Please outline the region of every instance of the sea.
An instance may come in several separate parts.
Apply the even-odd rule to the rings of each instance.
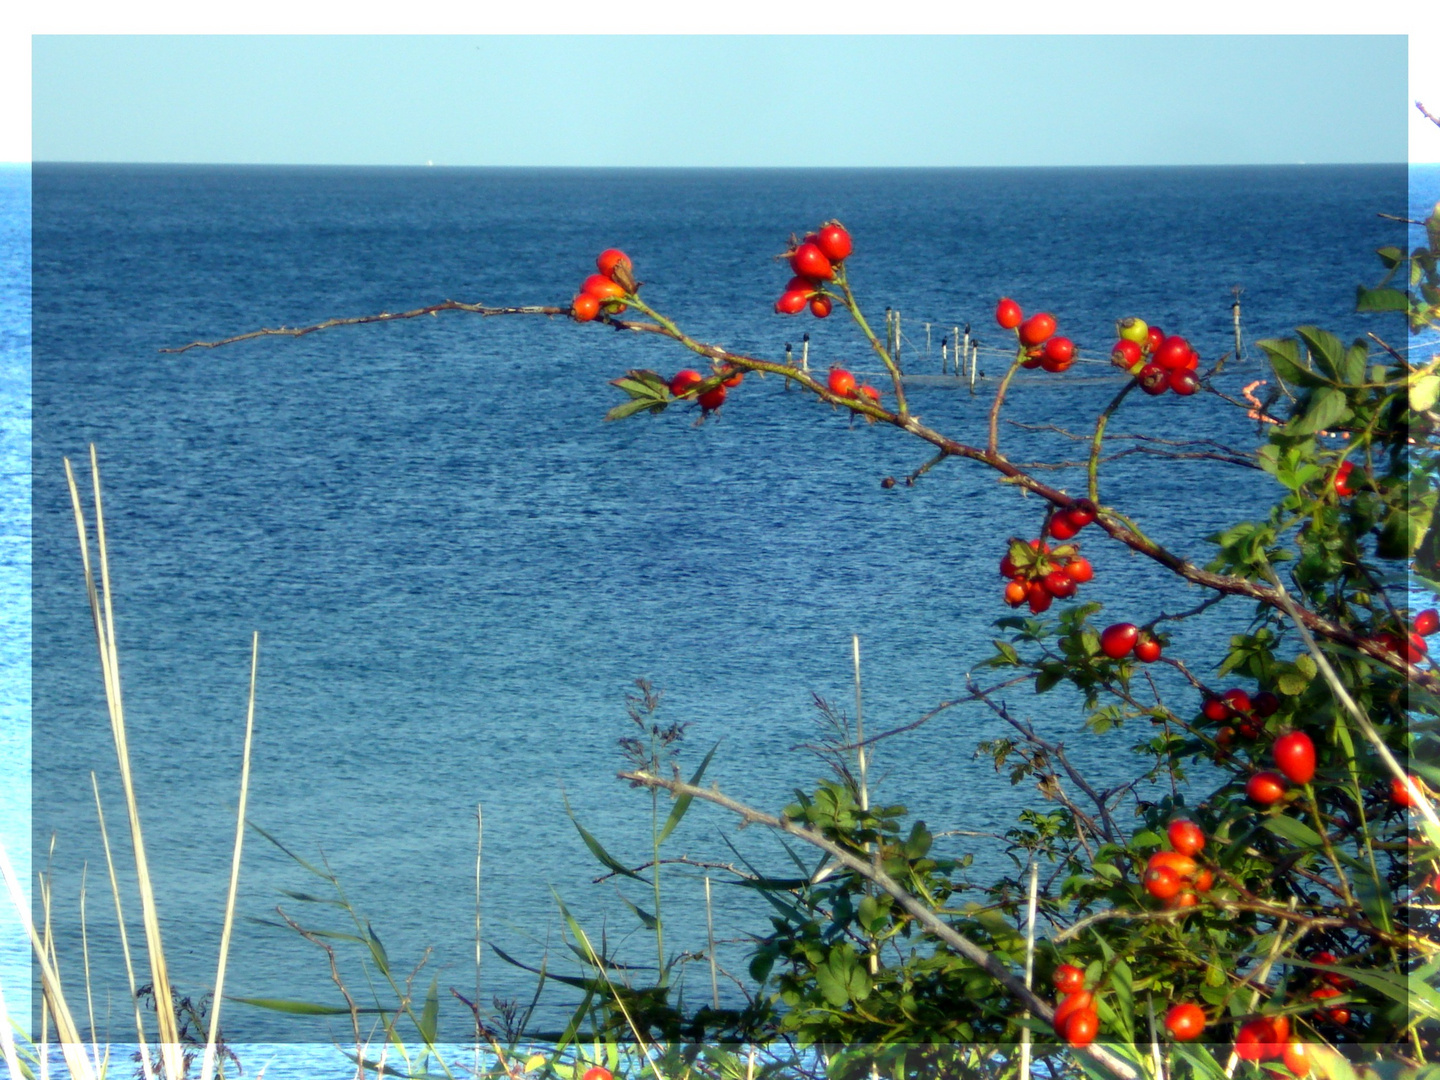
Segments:
[[[689,777],[713,749],[704,782],[772,813],[826,775],[822,702],[854,722],[856,637],[867,735],[906,725],[1006,673],[985,667],[1006,609],[996,568],[1010,537],[1036,536],[1045,507],[981,466],[949,459],[922,473],[930,448],[890,426],[859,423],[777,378],[747,377],[714,416],[684,406],[607,423],[625,372],[702,366],[675,342],[555,316],[448,313],[172,352],[186,343],[436,304],[567,305],[604,247],[629,252],[646,301],[697,340],[823,373],[838,364],[894,395],[853,322],[776,315],[789,238],[837,217],[855,236],[848,276],[872,328],[897,317],[911,410],[937,431],[980,445],[1006,350],[991,313],[1000,295],[1054,314],[1082,358],[1067,374],[1025,373],[1009,390],[999,446],[1064,490],[1083,493],[1083,441],[1121,384],[1107,363],[1115,319],[1133,314],[1191,340],[1224,396],[1128,396],[1109,426],[1119,455],[1101,468],[1101,495],[1162,544],[1203,565],[1222,527],[1267,513],[1279,490],[1265,474],[1219,459],[1264,437],[1236,400],[1267,372],[1256,342],[1308,325],[1404,347],[1400,317],[1355,314],[1356,286],[1383,276],[1376,248],[1410,243],[1406,225],[1440,198],[1440,169],[1394,166],[896,170],[635,170],[42,165],[0,171],[0,424],[4,784],[0,835],[22,881],[45,872],[65,985],[82,986],[87,948],[97,1031],[118,1044],[134,1029],[90,775],[104,805],[132,950],[141,953],[140,901],[64,462],[74,466],[93,533],[90,448],[99,466],[121,682],[141,820],[173,982],[196,999],[213,987],[235,833],[253,639],[260,640],[246,834],[222,1018],[226,1038],[279,1077],[290,1054],[347,1041],[349,1018],[269,1012],[239,998],[343,1004],[323,950],[283,924],[374,935],[419,1000],[436,983],[442,1038],[464,1040],[471,1026],[460,996],[532,1012],[536,1031],[563,1027],[578,992],[528,969],[581,973],[560,904],[641,983],[655,977],[655,944],[632,907],[655,908],[649,885],[607,873],[576,824],[628,869],[651,859],[652,798],[619,778],[639,679],[660,693],[658,723],[682,725],[673,767]],[[971,894],[1023,865],[1005,835],[1022,810],[1054,807],[977,748],[1010,732],[996,713],[975,702],[955,705],[873,747],[870,796],[927,823],[942,854],[970,857]],[[734,868],[791,877],[819,860],[697,802],[661,849],[665,944],[688,1003],[708,1001],[706,877],[723,1005],[743,1002],[748,943],[770,928],[765,900],[735,883]],[[1134,725],[1095,735],[1075,695],[1010,686],[1003,699],[1103,788],[1143,773]],[[1205,597],[1159,567],[1088,530],[1079,538],[1097,573],[1078,598],[1103,604],[1099,624],[1185,612]],[[1206,680],[1255,611],[1233,599],[1170,628],[1169,650]],[[7,909],[0,979],[11,1014],[38,1022],[23,941]],[[1124,823],[1143,800],[1204,797],[1216,779],[1199,769],[1187,787],[1142,783],[1118,801]],[[329,939],[361,1004],[371,996],[355,941]],[[980,378],[956,377],[941,357],[968,328]],[[1178,712],[1197,706],[1195,693],[1162,676],[1158,689]]]

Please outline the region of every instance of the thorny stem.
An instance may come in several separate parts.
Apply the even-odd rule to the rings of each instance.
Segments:
[[[1011,381],[1018,370],[1024,358],[1023,349],[1017,355],[1000,383],[990,409],[988,420],[988,430],[987,453],[992,459],[1004,460],[998,452],[998,427],[999,415]]]
[[[903,390],[901,373],[885,346],[881,344],[869,326],[849,286],[847,275],[843,264],[835,269],[835,281],[842,290],[844,303],[851,316],[891,375],[896,395],[897,413],[902,421],[909,417],[908,403]]]
[[[994,449],[983,449],[956,441],[924,425],[906,411],[903,398],[897,398],[901,411],[891,412],[868,400],[837,396],[805,372],[796,368],[698,342],[670,323],[631,321],[605,315],[599,320],[619,331],[659,334],[671,338],[696,354],[748,371],[773,374],[801,385],[828,403],[899,428],[951,456],[967,458],[998,471],[1005,480],[1062,508],[1073,504],[1073,498],[1012,464]],[[1240,577],[1203,570],[1149,539],[1124,515],[1111,511],[1098,515],[1095,522],[1113,539],[1157,562],[1186,581],[1229,595],[1245,596],[1274,608],[1282,607],[1277,589]],[[178,353],[195,348],[210,348],[263,336],[300,336],[330,327],[417,317],[447,310],[465,311],[486,316],[511,315],[567,315],[568,309],[556,307],[493,307],[449,301],[403,313],[330,320],[310,327],[265,329],[211,342],[196,342],[166,351]],[[1352,649],[1401,674],[1425,689],[1440,692],[1440,678],[1392,653],[1373,640],[1305,608],[1296,608],[1296,616],[1309,631]],[[1003,400],[1005,385],[1003,381],[992,409],[991,438],[995,441],[998,403]],[[654,318],[654,313],[636,297],[627,296],[626,301]],[[880,350],[897,379],[898,373],[881,346]],[[879,345],[862,321],[873,346]]]
[[[1110,418],[1126,396],[1138,383],[1133,377],[1117,394],[1101,413],[1097,421],[1091,444],[1091,451],[1087,467],[1088,485],[1088,495],[1091,501],[1099,506],[1098,477],[1099,457],[1106,427]]]

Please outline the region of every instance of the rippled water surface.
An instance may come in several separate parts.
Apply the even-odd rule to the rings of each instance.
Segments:
[[[856,234],[850,277],[877,327],[887,306],[901,311],[908,371],[938,374],[940,336],[968,322],[987,349],[1002,343],[988,316],[999,294],[1054,313],[1090,357],[1108,353],[1112,320],[1133,312],[1191,338],[1208,362],[1232,348],[1231,287],[1240,284],[1247,357],[1216,380],[1228,394],[1261,375],[1249,342],[1306,323],[1403,339],[1399,324],[1352,313],[1356,283],[1376,280],[1375,247],[1403,242],[1408,180],[1404,167],[846,172],[639,172],[37,167],[34,173],[33,834],[37,856],[52,838],[61,955],[79,949],[74,899],[89,863],[92,962],[116,1025],[124,992],[88,773],[97,770],[115,839],[124,819],[61,458],[100,451],[127,716],[146,835],[176,981],[193,990],[210,985],[229,866],[252,630],[262,639],[250,818],[302,856],[329,862],[400,968],[433,946],[447,1031],[465,1034],[448,987],[474,987],[475,806],[484,805],[484,936],[528,963],[564,952],[552,886],[585,924],[619,943],[636,922],[594,863],[564,805],[631,866],[647,858],[649,798],[615,780],[631,682],[645,676],[664,690],[663,719],[687,723],[682,769],[720,742],[708,779],[770,809],[821,774],[814,758],[794,748],[818,735],[812,693],[851,705],[850,634],[862,636],[867,728],[906,723],[957,692],[991,647],[1005,537],[1037,530],[1043,509],[979,468],[949,461],[912,488],[879,485],[924,463],[925,448],[892,429],[853,423],[772,379],[747,378],[714,423],[681,409],[606,425],[623,370],[688,366],[673,344],[556,319],[443,316],[168,356],[160,348],[254,329],[461,299],[500,303],[566,303],[603,246],[625,247],[651,301],[700,338],[777,359],[808,330],[811,365],[875,370],[850,325],[771,313],[788,271],[772,259],[789,234],[836,215]],[[877,751],[878,798],[905,803],[935,830],[1003,831],[1039,795],[973,755],[1002,725],[982,707],[961,706]],[[1268,479],[1244,468],[1134,454],[1106,466],[1103,495],[1180,553],[1206,561],[1205,536],[1276,498]],[[248,919],[238,925],[229,992],[336,1002],[322,954],[292,934]],[[1148,561],[1085,536],[1105,619],[1143,621],[1201,599]],[[1215,396],[1127,400],[1111,430],[1252,446],[1255,426]],[[1102,364],[1017,385],[1006,415],[1024,424],[1084,431],[1118,386]],[[1132,775],[1131,734],[1087,735],[1073,701],[1060,694],[1013,703],[1104,782]],[[316,890],[303,870],[253,832],[247,841],[241,915],[332,918],[278,892]],[[734,862],[721,833],[758,865],[782,873],[786,856],[766,837],[697,806],[670,841],[672,854]],[[911,406],[929,425],[980,443],[990,388],[915,386]],[[1172,650],[1204,673],[1249,612],[1236,603],[1176,628]],[[669,870],[667,945],[703,948],[702,882],[682,866]],[[744,935],[767,927],[752,894],[717,884],[715,917],[726,963],[741,970]],[[238,1040],[327,1041],[329,1025],[227,1005],[227,1031]],[[1064,460],[1081,452],[1060,433],[1006,425],[1001,443],[1013,460]],[[528,998],[534,978],[486,955],[483,994]],[[951,836],[948,850],[974,852],[976,882],[1011,866],[996,842]],[[6,326],[5,380],[28,378],[20,329]],[[621,946],[637,964],[653,958],[639,937]],[[542,1016],[562,1017],[565,995],[554,993]],[[1048,474],[1079,491],[1075,471]],[[24,430],[12,409],[4,439]]]

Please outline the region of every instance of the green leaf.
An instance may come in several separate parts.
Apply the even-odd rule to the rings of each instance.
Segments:
[[[1370,289],[1363,286],[1357,286],[1356,312],[1377,312],[1408,311],[1409,299],[1405,292],[1391,288]]]
[[[1058,684],[1065,676],[1065,669],[1063,665],[1055,664],[1047,664],[1036,674],[1035,683],[1035,690],[1037,694],[1046,692]]]
[[[1433,407],[1440,396],[1440,375],[1430,374],[1419,378],[1411,386],[1409,390],[1409,403],[1412,410],[1418,412],[1426,411]]]
[[[1282,694],[1292,697],[1298,696],[1303,693],[1311,681],[1298,671],[1283,671],[1277,676],[1276,685]]]
[[[598,860],[611,871],[649,884],[648,880],[625,866],[608,853],[600,842],[583,827],[573,813],[568,803],[568,797],[563,797],[565,809],[587,847]]]
[[[1341,374],[1346,384],[1357,385],[1365,381],[1366,367],[1369,357],[1368,345],[1362,339],[1358,339],[1345,351],[1341,369]]]
[[[1317,387],[1329,385],[1327,380],[1302,365],[1299,359],[1299,342],[1293,339],[1266,339],[1256,343],[1266,354],[1277,377],[1284,382],[1305,387]]]
[[[826,1001],[838,1009],[853,1001],[862,1001],[870,994],[871,984],[869,976],[859,962],[853,947],[847,942],[832,949],[825,962],[815,969],[816,983]]]
[[[1321,837],[1309,826],[1297,819],[1280,814],[1267,817],[1263,824],[1265,829],[1300,846],[1320,850],[1323,845]]]
[[[381,973],[388,977],[390,973],[388,955],[382,943],[367,920],[366,927],[366,943]]]
[[[1329,378],[1342,381],[1343,346],[1337,336],[1313,326],[1302,326],[1297,328],[1297,333],[1305,343],[1312,357]]]
[[[1404,252],[1399,248],[1392,246],[1386,246],[1376,250],[1377,255],[1388,270],[1395,270],[1405,258]]]
[[[651,399],[643,397],[638,397],[615,406],[607,412],[604,419],[608,421],[618,421],[646,410],[663,411],[663,402],[658,403]]]
[[[1334,387],[1322,387],[1314,392],[1303,415],[1294,418],[1283,429],[1285,436],[1296,437],[1313,434],[1331,427],[1349,416],[1350,412],[1344,392]]]
[[[625,905],[632,911],[647,930],[654,931],[658,925],[658,919],[653,915],[632,902],[617,890],[617,894]]]
[[[673,807],[656,842],[657,846],[667,838],[683,817],[691,804],[693,797],[689,795],[682,795],[675,800]],[[698,786],[719,745],[718,741],[707,754],[689,781],[690,786]]]
[[[247,1004],[267,1010],[295,1015],[314,1016],[349,1015],[350,1009],[344,1006],[326,1006],[298,1000],[266,998],[234,997],[226,995],[226,1000]],[[359,1013],[376,1013],[382,1011],[377,1008],[358,1008]]]
[[[438,1031],[438,1011],[439,1007],[438,992],[438,977],[432,977],[432,981],[428,990],[419,1023],[419,1030],[422,1040],[429,1046],[433,1046],[436,1040]]]

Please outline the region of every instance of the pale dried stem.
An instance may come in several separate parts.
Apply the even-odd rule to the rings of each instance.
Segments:
[[[90,598],[117,757],[127,807],[151,971],[163,1069],[168,1080],[182,1080],[184,1072],[172,991],[163,949],[160,924],[148,867],[130,764],[120,682],[101,488],[96,447],[91,443],[90,454],[96,521],[96,535],[103,592],[103,609],[97,597],[89,560],[87,528],[74,475],[68,458],[64,461],[81,546],[88,594]]]
[[[205,1052],[202,1068],[202,1080],[210,1080],[214,1074],[219,1026],[229,948],[232,934],[245,828],[254,722],[256,677],[258,666],[258,631],[252,635],[252,656],[236,830],[227,899],[218,959],[216,979]]]
[[[119,934],[136,1024],[141,1067],[144,1080],[154,1080],[150,1057],[138,995],[137,986],[122,907],[121,898],[95,773],[90,774],[96,803],[97,815],[116,911]]]
[[[52,963],[48,949],[34,926],[29,905],[22,891],[4,847],[0,844],[0,873],[10,899],[30,942],[40,973],[44,1002],[55,1021],[57,1036],[71,1077],[80,1080],[94,1080],[95,1073],[72,1015],[61,991],[58,972]],[[42,1043],[41,1052],[42,1069],[48,1056]]]

